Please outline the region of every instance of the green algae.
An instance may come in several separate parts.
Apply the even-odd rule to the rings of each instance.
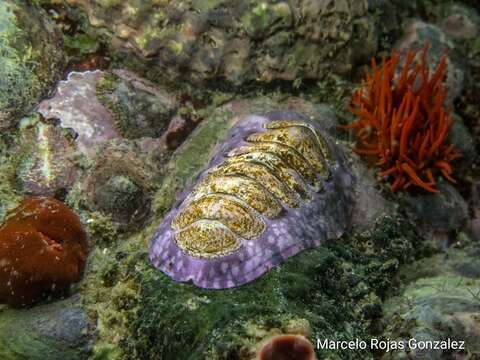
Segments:
[[[91,238],[95,240],[95,244],[104,246],[115,243],[115,241],[118,237],[118,228],[112,221],[110,217],[103,214],[97,211],[89,212],[89,218],[85,221],[87,226],[88,232],[90,234]]]
[[[100,48],[100,43],[95,39],[88,34],[82,33],[84,34],[76,34],[72,36],[64,34],[63,39],[65,48],[69,50],[73,53],[79,53],[80,55],[84,55],[94,53]]]
[[[97,0],[98,5],[104,8],[111,8],[120,5],[122,2],[122,0]]]
[[[224,3],[225,3],[229,2],[225,0],[199,0],[192,2],[192,6],[193,5],[195,10],[202,11],[206,11],[214,9],[220,6]]]
[[[11,152],[9,149],[11,145],[15,140],[16,133],[10,133],[2,132],[0,135],[0,222],[1,224],[8,211],[13,209],[20,203],[20,197],[14,186],[16,174],[15,158],[11,156]]]
[[[403,285],[398,289],[398,293],[385,301],[384,306],[386,331],[385,336],[392,339],[414,338],[418,340],[437,340],[450,338],[465,341],[465,351],[461,351],[475,357],[480,353],[480,346],[478,329],[480,309],[480,275],[478,255],[480,249],[477,243],[467,241],[464,248],[451,248],[442,253],[421,260],[405,266],[397,276]],[[447,356],[455,356],[454,352],[428,351],[421,353],[414,351],[412,355],[416,358],[439,359]],[[396,359],[401,358],[395,354],[390,354],[386,359]]]
[[[38,96],[41,87],[40,82],[35,73],[34,64],[35,55],[32,48],[28,45],[22,49],[17,49],[17,42],[21,36],[21,32],[17,26],[17,22],[14,11],[19,8],[3,1],[0,5],[0,98],[0,112],[6,112],[12,109],[17,103],[21,106],[29,103]]]
[[[25,114],[39,99],[46,91],[58,74],[56,73],[63,64],[63,54],[54,42],[55,34],[52,30],[46,30],[41,9],[34,6],[27,5],[22,1],[15,2],[3,0],[0,4],[0,127],[7,126],[12,122],[12,117]],[[37,38],[33,39],[33,32]]]
[[[230,122],[232,113],[226,109],[218,117],[214,117],[211,121],[206,122],[197,130],[196,134],[191,134],[196,139],[187,143],[182,148],[178,156],[174,154],[173,163],[175,168],[175,172],[179,180],[179,185],[184,186],[187,180],[191,179],[192,174],[194,174],[203,167],[208,159],[212,154],[213,146],[224,138],[227,132],[233,124]]]
[[[254,2],[252,9],[244,14],[241,19],[241,23],[248,35],[252,36],[254,38],[261,37],[276,32],[278,29],[285,28],[292,25],[292,13],[289,4],[285,2],[279,2],[275,4],[270,4],[264,0],[260,2]]]

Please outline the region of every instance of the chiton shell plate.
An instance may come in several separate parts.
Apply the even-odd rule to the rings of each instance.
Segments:
[[[339,238],[349,225],[353,200],[353,177],[346,165],[341,151],[315,121],[296,113],[279,111],[260,115],[250,115],[239,120],[207,167],[200,175],[192,188],[180,195],[176,204],[167,214],[154,236],[150,250],[150,259],[153,265],[176,281],[185,282],[192,281],[197,287],[218,289],[235,287],[250,282],[290,257],[305,249],[317,247],[327,240]]]

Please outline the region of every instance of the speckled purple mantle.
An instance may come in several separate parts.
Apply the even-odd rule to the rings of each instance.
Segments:
[[[303,203],[297,208],[286,208],[285,214],[279,218],[271,220],[265,219],[267,228],[256,240],[246,242],[235,252],[226,256],[209,259],[195,258],[183,252],[176,244],[170,222],[185,205],[184,201],[190,191],[182,193],[176,204],[168,213],[153,237],[150,250],[150,259],[153,265],[176,281],[184,282],[191,281],[198,287],[218,289],[235,287],[252,281],[283,261],[305,249],[317,247],[327,240],[339,238],[345,231],[349,224],[353,199],[352,178],[350,171],[346,168],[342,153],[323,132],[317,123],[297,114],[288,112],[272,112],[263,116],[251,115],[244,118],[231,130],[227,139],[199,177],[197,183],[207,175],[209,169],[223,162],[225,158],[224,154],[235,148],[247,144],[244,140],[249,134],[266,131],[262,125],[272,120],[299,120],[312,125],[323,135],[329,146],[332,158],[329,164],[330,177],[324,182],[323,190],[314,194],[312,200]]]

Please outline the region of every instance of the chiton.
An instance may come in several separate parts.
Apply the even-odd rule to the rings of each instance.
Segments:
[[[150,249],[150,261],[158,268],[176,281],[186,282],[191,281],[198,287],[219,289],[235,287],[254,280],[276,265],[303,250],[318,246],[326,240],[340,238],[349,224],[353,199],[353,178],[345,163],[342,153],[315,121],[296,113],[279,111],[260,115],[249,115],[238,121],[223,144],[200,175],[192,188],[181,195],[176,204],[165,217],[155,234]]]

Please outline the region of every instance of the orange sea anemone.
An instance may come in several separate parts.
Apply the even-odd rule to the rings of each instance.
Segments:
[[[76,214],[60,201],[46,197],[32,197],[26,199],[15,209],[10,213],[4,224],[0,226],[0,301],[19,306],[30,304],[40,299],[46,294],[67,289],[71,283],[79,281],[82,276],[87,256],[87,236]]]
[[[355,151],[371,159],[381,168],[380,175],[390,179],[392,192],[416,187],[436,194],[436,178],[439,174],[452,183],[456,182],[452,175],[452,161],[460,157],[460,153],[447,139],[452,123],[451,112],[444,107],[447,92],[444,82],[446,71],[446,52],[442,57],[432,74],[427,63],[428,46],[425,46],[423,52],[409,51],[403,61],[397,52],[393,52],[389,59],[382,59],[381,67],[372,59],[373,74],[367,74],[365,84],[354,92],[350,110],[358,117],[354,122],[342,127],[346,129],[354,129],[357,140]]]

